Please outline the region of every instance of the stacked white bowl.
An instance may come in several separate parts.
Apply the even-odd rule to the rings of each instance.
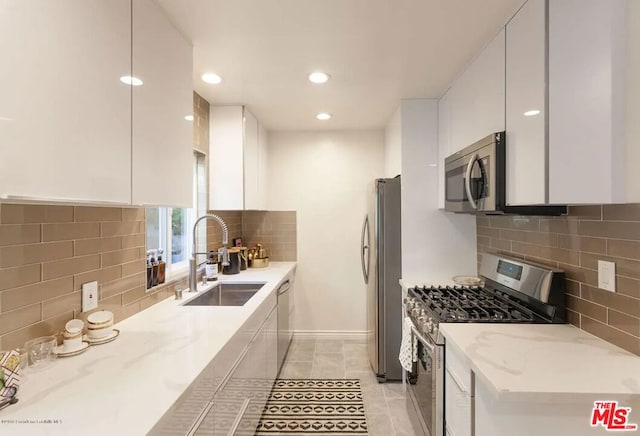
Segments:
[[[91,314],[87,317],[87,335],[89,339],[97,340],[105,338],[113,334],[113,313],[106,310],[98,311]]]
[[[81,348],[83,344],[82,339],[82,334],[84,326],[84,321],[77,319],[72,319],[66,323],[65,327],[65,331],[63,333],[63,348],[64,352],[72,352],[77,350]]]

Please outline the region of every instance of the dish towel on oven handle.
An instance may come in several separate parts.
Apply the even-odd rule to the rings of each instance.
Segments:
[[[399,360],[403,368],[408,371],[412,371],[412,364],[417,361],[417,342],[412,340],[412,333],[413,323],[409,317],[405,317],[403,322],[402,337],[399,356]]]

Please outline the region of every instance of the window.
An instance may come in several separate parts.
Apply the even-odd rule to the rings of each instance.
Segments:
[[[193,164],[194,186],[194,195],[193,200],[194,208],[147,208],[147,250],[163,250],[163,259],[167,264],[166,269],[168,275],[179,273],[190,267],[188,263],[192,252],[192,243],[191,232],[196,218],[206,212],[207,207],[206,174],[206,160],[205,155],[195,152]],[[200,249],[206,246],[206,230],[198,233],[198,251],[205,251]]]

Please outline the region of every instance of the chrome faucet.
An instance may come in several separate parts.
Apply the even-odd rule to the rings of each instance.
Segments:
[[[206,255],[206,252],[196,252],[197,242],[196,238],[198,225],[202,220],[209,219],[215,220],[222,227],[222,246],[218,251],[220,257],[221,257],[223,266],[229,266],[229,256],[227,247],[228,243],[228,228],[225,222],[218,216],[214,214],[206,214],[196,220],[193,227],[193,242],[192,255],[190,259],[189,292],[197,292],[197,264],[196,255]],[[178,299],[178,295],[176,293],[176,299]]]

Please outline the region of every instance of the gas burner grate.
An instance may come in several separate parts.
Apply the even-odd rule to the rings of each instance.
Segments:
[[[511,300],[505,295],[490,292],[480,287],[451,286],[433,287],[414,288],[415,295],[438,317],[440,322],[531,322],[535,319],[533,313],[529,310]]]

